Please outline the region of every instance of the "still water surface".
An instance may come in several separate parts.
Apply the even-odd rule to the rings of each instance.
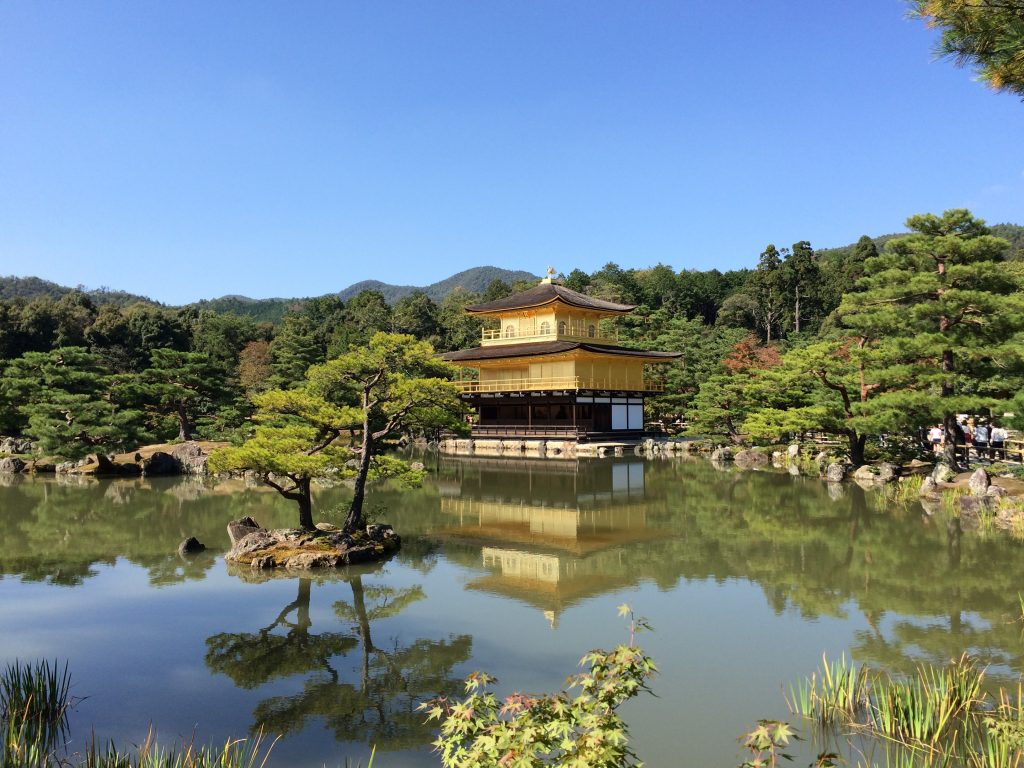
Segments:
[[[614,607],[627,601],[656,628],[641,640],[660,666],[656,694],[627,705],[636,751],[651,766],[736,766],[740,759],[736,737],[762,717],[790,718],[782,696],[791,681],[816,669],[823,653],[903,671],[924,659],[938,664],[967,650],[981,657],[997,682],[1015,683],[1024,664],[1018,593],[1024,586],[1021,545],[1002,536],[962,532],[955,522],[922,516],[920,508],[885,510],[873,493],[778,474],[721,472],[702,460],[605,459],[572,461],[431,458],[429,481],[418,492],[377,491],[370,499],[405,538],[402,553],[387,564],[321,577],[259,576],[225,567],[226,522],[249,514],[268,527],[293,525],[294,506],[266,490],[193,479],[93,481],[6,476],[0,495],[0,659],[67,658],[80,703],[71,720],[75,747],[90,735],[138,744],[152,725],[163,742],[195,737],[203,743],[249,733],[260,724],[284,737],[274,749],[274,765],[319,766],[366,758],[376,743],[378,766],[437,766],[416,703],[442,692],[459,693],[464,675],[478,668],[499,676],[500,692],[556,690],[590,647],[610,647],[626,637]],[[174,555],[178,542],[196,535],[213,553],[187,562]],[[318,508],[343,507],[348,493],[342,488],[320,491]]]

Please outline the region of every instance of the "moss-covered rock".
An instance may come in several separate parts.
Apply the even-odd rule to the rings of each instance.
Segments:
[[[237,539],[225,558],[228,563],[249,566],[254,569],[283,568],[300,570],[337,567],[386,559],[400,549],[401,540],[390,525],[368,525],[366,529],[347,534],[335,529],[308,531],[300,529],[278,529],[270,530],[258,527]],[[251,517],[240,521],[233,521],[228,525],[229,534],[250,528]]]

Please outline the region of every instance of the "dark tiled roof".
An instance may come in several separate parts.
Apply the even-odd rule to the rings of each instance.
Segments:
[[[553,341],[545,342],[487,346],[450,352],[441,355],[443,359],[454,362],[500,359],[507,358],[557,354],[578,350],[618,356],[662,359],[667,361],[681,357],[681,353],[638,350],[615,346],[571,341]]]
[[[632,311],[636,306],[615,303],[591,297],[554,283],[542,283],[530,289],[496,301],[466,307],[466,311],[472,313],[485,313],[541,306],[559,300],[578,308],[619,313]]]

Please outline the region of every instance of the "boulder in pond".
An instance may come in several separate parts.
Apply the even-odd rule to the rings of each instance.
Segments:
[[[890,462],[882,462],[877,465],[878,477],[881,482],[892,482],[898,479],[900,475],[900,467],[897,465]]]
[[[846,472],[845,466],[837,462],[833,462],[826,467],[825,477],[828,483],[839,483],[845,478]]]
[[[171,456],[178,461],[182,474],[199,475],[204,475],[208,473],[207,467],[208,455],[197,443],[190,441],[176,446],[171,450]]]
[[[731,448],[727,447],[721,447],[712,451],[710,459],[714,462],[728,462],[732,461],[734,456]]]
[[[931,474],[932,479],[938,484],[953,482],[956,477],[956,473],[951,467],[946,464],[939,462],[935,466]]]
[[[251,516],[246,516],[228,523],[227,530],[232,546],[235,546],[243,538],[251,533],[263,529]]]
[[[206,550],[206,547],[194,537],[188,537],[179,544],[178,549],[178,554],[182,556],[200,553]]]
[[[233,545],[226,558],[235,561],[245,562],[246,557],[251,558],[262,555],[266,551],[279,543],[279,539],[264,529],[259,529],[244,536]]]
[[[800,444],[790,444],[787,449],[787,454],[790,460],[795,460],[799,457],[800,451]]]
[[[181,473],[181,465],[171,454],[160,451],[156,451],[148,457],[142,459],[139,463],[142,476],[161,476],[176,475]]]
[[[897,479],[897,467],[891,463],[883,462],[876,465],[862,465],[856,469],[853,476],[855,480],[865,483],[875,483],[879,484],[891,482]]]
[[[931,476],[927,476],[923,480],[919,490],[919,497],[925,497],[930,496],[936,493],[938,489],[937,484]]]
[[[138,475],[140,471],[139,465],[132,463],[121,464],[116,462],[109,456],[99,453],[95,453],[78,462],[71,468],[65,471],[69,474],[100,477],[131,475]],[[58,464],[58,472],[61,471]]]
[[[19,473],[23,471],[26,465],[21,459],[13,456],[6,456],[0,460],[0,473],[9,474]]]
[[[998,499],[1008,495],[1006,488],[993,484],[987,488],[985,495],[992,498]]]
[[[978,519],[982,514],[987,512],[992,509],[993,501],[992,497],[980,496],[971,496],[966,495],[957,497],[957,505],[959,509],[961,520]]]
[[[829,482],[842,482],[846,477],[846,467],[838,462],[834,462],[825,467],[825,480]]]
[[[855,480],[865,482],[873,482],[876,480],[877,476],[872,466],[865,464],[855,469],[852,476]]]
[[[979,467],[971,476],[968,482],[968,486],[973,496],[985,496],[991,483],[988,473],[984,468]]]
[[[736,453],[734,457],[734,461],[736,465],[742,468],[758,468],[767,466],[770,462],[768,455],[761,451],[753,449],[746,449]]]

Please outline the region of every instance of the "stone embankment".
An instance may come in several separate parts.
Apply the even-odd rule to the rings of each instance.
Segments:
[[[619,441],[578,443],[574,440],[505,438],[448,438],[440,441],[437,446],[441,453],[468,456],[503,456],[508,457],[570,459],[586,457],[599,457],[633,455],[662,456],[686,451],[688,442],[649,438],[639,441]]]
[[[226,563],[258,570],[281,568],[293,570],[331,568],[386,559],[400,549],[401,540],[390,525],[372,524],[362,530],[347,534],[331,524],[319,523],[315,532],[298,529],[267,529],[262,527],[250,516],[228,523],[228,533],[233,546],[225,556]]]
[[[14,438],[5,438],[0,443],[0,474],[27,473],[51,473],[67,475],[106,477],[171,476],[180,475],[206,475],[208,455],[212,450],[226,444],[217,442],[193,441],[177,444],[165,444],[146,446],[130,453],[108,455],[100,453],[91,454],[78,461],[56,462],[41,458],[25,457],[34,447],[26,441],[19,442]],[[4,450],[4,446],[18,450]],[[10,453],[22,454],[17,456]]]

